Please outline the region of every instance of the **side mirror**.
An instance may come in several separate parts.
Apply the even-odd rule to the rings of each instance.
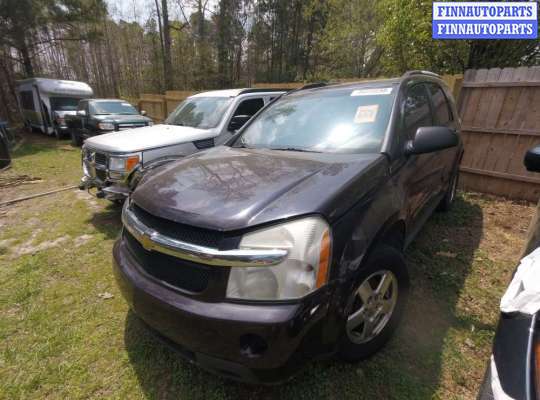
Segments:
[[[146,116],[147,114],[147,112],[145,110],[141,110],[140,113],[142,116]]]
[[[418,128],[414,140],[408,141],[405,150],[407,154],[421,154],[433,152],[457,146],[459,142],[458,135],[452,130],[446,127],[438,126],[431,126],[429,127],[422,127]]]
[[[229,131],[236,131],[240,129],[244,124],[250,120],[251,116],[247,115],[237,115],[232,117],[229,123],[228,128]]]
[[[84,117],[86,116],[86,111],[84,110],[78,110],[77,112],[77,116]]]
[[[540,146],[537,146],[533,148],[528,150],[525,155],[524,160],[524,164],[527,170],[531,172],[540,172]]]

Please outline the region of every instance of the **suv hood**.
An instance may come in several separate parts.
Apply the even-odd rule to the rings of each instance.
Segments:
[[[118,153],[127,153],[174,145],[217,136],[212,130],[206,130],[182,126],[168,125],[161,124],[109,133],[89,138],[85,141],[85,145],[94,149]]]
[[[341,215],[387,175],[387,159],[381,154],[346,155],[232,148],[220,146],[165,165],[144,178],[135,191],[132,197],[136,204],[154,215],[181,223],[222,231],[242,229],[268,222],[316,212],[323,215],[331,222]]]

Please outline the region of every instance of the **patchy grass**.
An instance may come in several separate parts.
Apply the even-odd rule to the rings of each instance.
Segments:
[[[367,361],[352,365],[330,360],[312,363],[290,382],[282,386],[262,387],[228,382],[188,364],[148,334],[127,307],[114,283],[111,271],[111,248],[120,228],[119,209],[105,201],[96,199],[83,192],[73,190],[0,208],[0,368],[0,398],[65,398],[248,399],[319,399],[474,399],[488,358],[497,319],[499,300],[516,264],[533,208],[528,205],[462,192],[452,211],[432,217],[407,254],[412,280],[411,297],[403,323],[396,336],[383,351]],[[38,182],[0,188],[0,201],[77,183],[80,173],[80,153],[66,143],[30,134],[14,155],[13,167],[1,176],[15,179],[23,175],[41,178]]]

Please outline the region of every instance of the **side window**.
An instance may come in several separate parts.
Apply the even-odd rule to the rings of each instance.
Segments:
[[[403,107],[403,121],[404,133],[408,139],[413,139],[418,128],[420,127],[433,125],[427,90],[423,84],[417,84],[408,88],[407,93]]]
[[[20,93],[21,105],[23,109],[28,110],[34,110],[34,103],[33,92],[31,91],[21,91]]]
[[[441,87],[434,83],[428,83],[427,86],[431,96],[433,107],[433,111],[436,125],[448,126],[452,120],[452,116],[450,111],[450,107],[446,97]]]
[[[263,98],[252,98],[244,100],[240,103],[234,112],[229,123],[228,129],[230,132],[234,132],[240,129],[244,124],[250,120],[252,116],[260,110],[264,106],[264,102]]]
[[[78,104],[77,111],[86,111],[86,102],[80,101]]]
[[[251,98],[253,99],[248,99],[241,102],[234,113],[233,117],[243,115],[251,117],[256,113],[264,106],[264,100],[261,98]]]

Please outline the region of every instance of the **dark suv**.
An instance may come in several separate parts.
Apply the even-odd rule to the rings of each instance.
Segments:
[[[351,362],[368,356],[383,346],[397,326],[407,299],[408,277],[403,251],[435,208],[447,209],[454,198],[462,149],[459,120],[453,99],[443,81],[436,74],[415,71],[396,79],[312,88],[285,94],[260,111],[227,145],[210,149],[162,167],[145,177],[123,208],[123,234],[114,247],[114,270],[119,286],[134,312],[157,334],[187,358],[209,370],[231,378],[255,382],[275,382],[287,379],[305,360],[336,354]]]

